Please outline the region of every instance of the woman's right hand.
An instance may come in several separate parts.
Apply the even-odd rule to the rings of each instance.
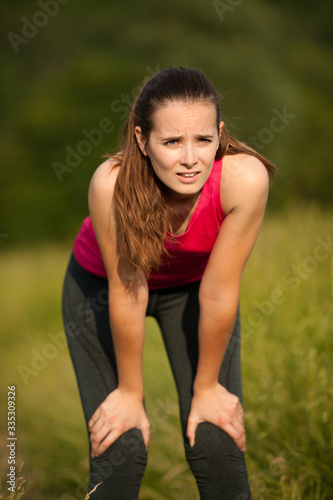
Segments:
[[[124,433],[132,428],[137,428],[141,430],[143,439],[147,449],[150,437],[150,424],[145,411],[142,398],[136,395],[124,393],[119,387],[110,393],[104,401],[97,409],[89,421],[89,425],[91,448],[91,457],[99,456],[106,451],[111,444]]]

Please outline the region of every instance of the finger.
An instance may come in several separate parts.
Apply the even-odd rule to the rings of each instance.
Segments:
[[[241,433],[245,433],[244,416],[244,412],[241,406],[240,407],[238,411],[235,416],[234,421],[234,425],[236,429],[237,430]]]
[[[234,429],[235,427],[236,434],[234,439],[237,445],[241,451],[245,452],[246,450],[246,435],[244,425],[241,425],[237,422],[234,423]],[[238,433],[238,438],[237,436]]]
[[[245,430],[243,426],[239,426],[235,427],[235,423],[234,423],[229,422],[220,427],[233,439],[237,446],[241,451],[245,452],[246,448],[246,441]]]
[[[193,447],[195,443],[195,436],[196,430],[198,423],[195,421],[188,419],[188,423],[187,427],[186,434],[189,440],[190,446]]]
[[[100,447],[102,443],[113,430],[111,429],[103,429],[103,432],[101,432],[97,435],[98,434],[92,434],[90,439],[91,447],[91,456],[94,457],[101,455],[100,451]]]
[[[94,428],[92,432],[90,434],[90,440],[92,448],[95,452],[99,445],[112,429],[108,426],[105,424],[97,430]]]
[[[99,418],[101,414],[101,410],[100,406],[99,406],[92,416],[88,423],[89,430],[94,426],[96,422]]]
[[[234,427],[236,432],[237,432],[240,434],[244,434],[245,432],[244,421],[243,423],[241,417],[239,417],[232,420],[231,423]]]
[[[239,402],[238,411],[238,415],[242,418],[240,419],[244,420],[244,411],[242,406]]]
[[[103,454],[119,437],[122,433],[117,430],[111,430],[111,431],[99,445],[96,450],[95,452],[95,456],[99,456]]]
[[[101,417],[90,427],[89,428],[90,433],[96,434],[96,433],[100,431],[100,430],[105,424],[105,419],[101,414]]]
[[[238,448],[243,452],[247,451],[246,450],[246,437],[245,430],[238,439],[235,439],[235,442]]]
[[[148,446],[150,439],[150,425],[146,426],[142,426],[141,429],[142,434],[145,446],[147,451],[148,451]]]

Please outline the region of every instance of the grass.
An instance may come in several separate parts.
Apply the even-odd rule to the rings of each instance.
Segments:
[[[243,326],[242,365],[248,448],[247,461],[254,500],[328,500],[333,498],[333,455],[332,451],[333,377],[332,363],[333,341],[333,257],[327,246],[333,238],[332,213],[310,205],[266,216],[260,236],[244,273],[241,294],[241,309]],[[1,292],[1,336],[2,362],[0,368],[1,385],[0,430],[1,445],[0,462],[0,499],[17,500],[21,495],[24,500],[71,500],[85,498],[88,475],[87,443],[85,426],[73,370],[65,344],[60,309],[60,296],[63,276],[71,245],[48,245],[33,249],[7,250],[3,241],[0,256]],[[185,461],[177,411],[177,396],[158,329],[153,319],[148,317],[144,362],[144,372],[148,415],[151,421],[152,432],[148,465],[141,489],[140,500],[197,500],[198,496],[193,478]],[[21,486],[11,498],[5,479],[9,469],[7,462],[7,387],[16,385],[16,465],[25,464],[18,476]]]

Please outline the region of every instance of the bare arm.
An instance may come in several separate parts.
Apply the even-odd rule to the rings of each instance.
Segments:
[[[218,376],[236,316],[242,272],[254,245],[261,225],[266,205],[268,189],[268,179],[265,167],[256,158],[241,156],[232,160],[240,162],[237,174],[228,179],[228,184],[225,188],[222,180],[222,199],[225,199],[228,209],[202,280],[199,293],[200,310],[199,329],[199,356],[198,367],[194,385],[194,402],[198,400],[200,407],[215,405],[214,423],[224,428],[235,440],[241,449],[245,449],[245,440],[242,409],[237,398],[231,395],[218,384]],[[211,418],[205,412],[206,418],[198,417],[198,411],[193,411],[189,418],[188,436],[193,445],[196,425],[201,421]],[[216,405],[211,402],[216,400],[218,394],[220,399],[226,398],[222,405]]]
[[[112,165],[109,161],[101,165],[94,175],[92,179],[89,191],[89,208],[94,229],[102,255],[108,278],[109,290],[109,303],[110,323],[117,364],[118,382],[117,390],[112,392],[93,415],[89,424],[91,432],[92,453],[101,454],[121,434],[132,427],[140,427],[147,445],[149,438],[149,424],[143,409],[143,392],[142,357],[145,333],[145,316],[148,299],[148,288],[146,279],[141,275],[131,286],[123,282],[119,270],[119,256],[117,252],[116,230],[111,207],[113,193],[118,169],[111,169]]]

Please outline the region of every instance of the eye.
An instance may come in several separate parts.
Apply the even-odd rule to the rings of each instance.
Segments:
[[[169,145],[173,146],[171,145],[176,145],[178,141],[177,139],[173,139],[175,140],[170,140],[166,142],[165,141],[165,145]]]
[[[211,143],[212,141],[210,139],[206,138],[199,138],[199,142],[204,143]]]

